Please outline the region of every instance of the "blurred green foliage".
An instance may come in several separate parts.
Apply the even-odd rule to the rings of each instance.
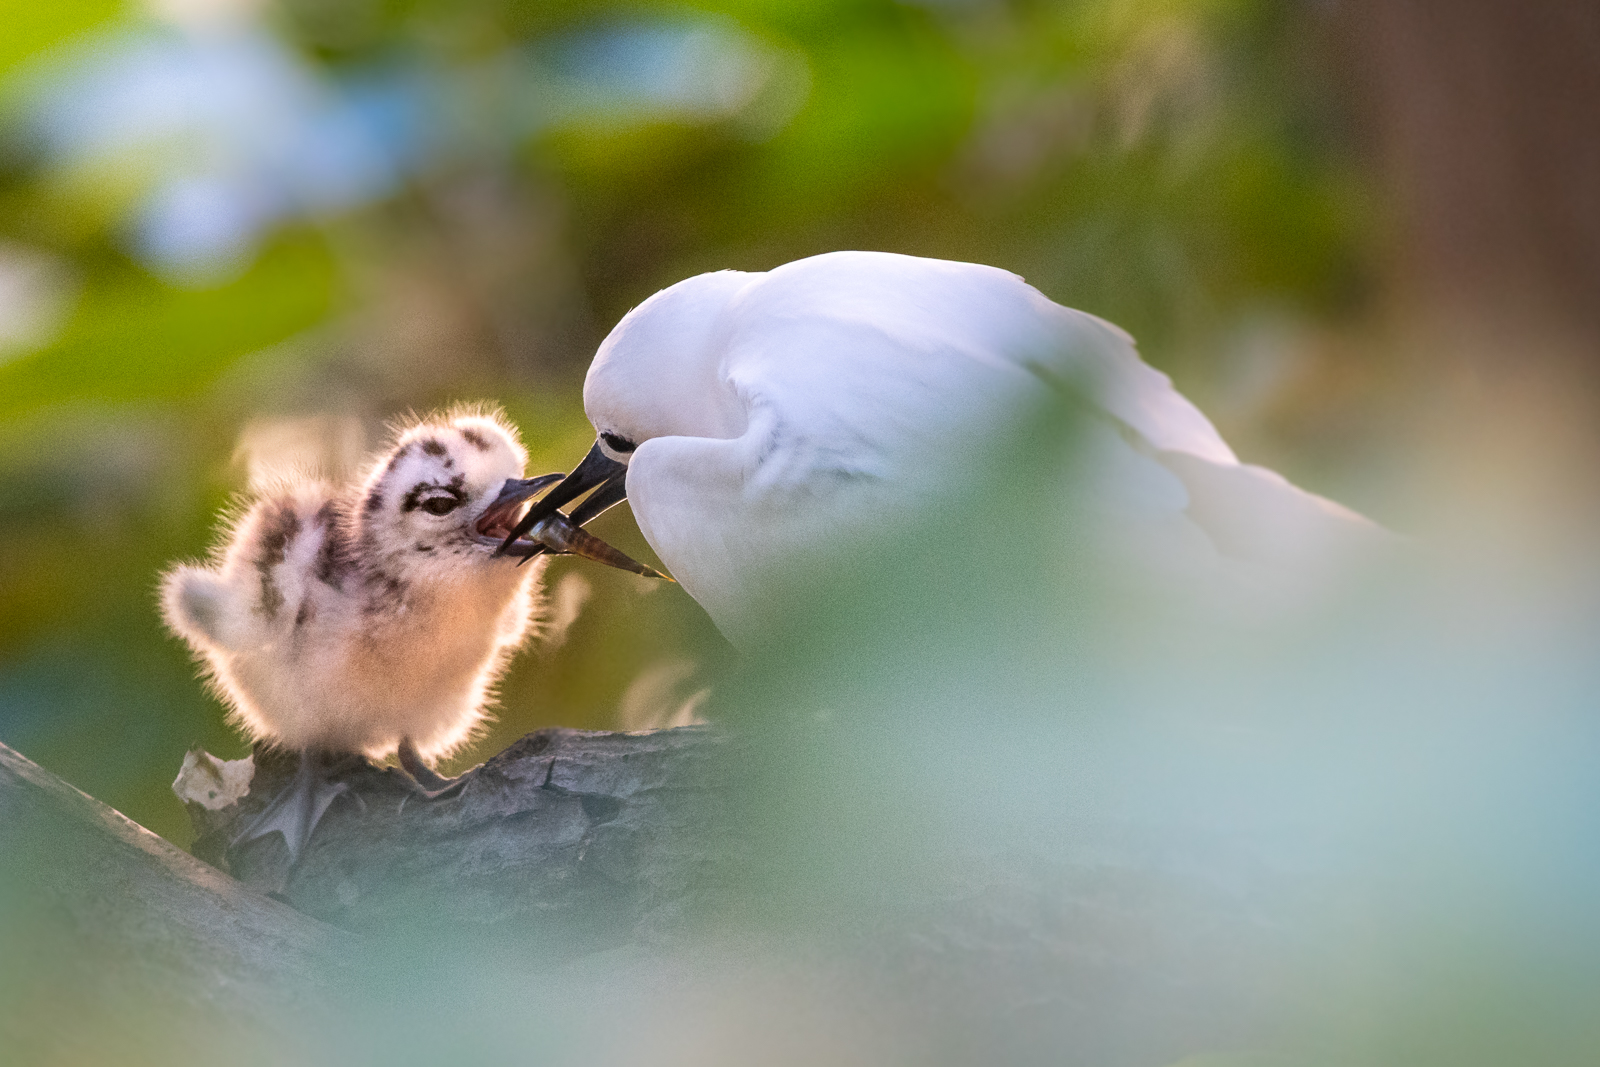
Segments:
[[[319,0],[131,5],[5,1],[0,7],[0,95],[7,112],[0,173],[0,266],[44,262],[45,295],[0,312],[44,322],[14,344],[0,326],[0,739],[163,834],[187,841],[186,819],[165,786],[192,742],[231,757],[243,751],[154,612],[154,578],[169,561],[205,552],[220,508],[246,484],[242,439],[250,425],[338,415],[375,447],[384,419],[460,399],[497,399],[523,428],[536,471],[566,469],[586,447],[580,378],[597,342],[624,311],[658,288],[703,269],[761,269],[828,249],[871,248],[991,263],[1020,272],[1054,299],[1119,321],[1196,396],[1225,398],[1228,338],[1265,310],[1316,320],[1360,308],[1369,268],[1363,187],[1306,36],[1308,14],[1265,0],[1001,0],[675,3]],[[681,699],[729,655],[707,620],[681,592],[558,561],[550,584],[577,574],[593,593],[559,647],[524,653],[505,686],[501,722],[465,762],[540,724],[615,727],[630,686],[652,667],[688,661]],[[596,529],[641,559],[650,553],[621,508]],[[372,143],[365,163],[340,162],[339,147]]]

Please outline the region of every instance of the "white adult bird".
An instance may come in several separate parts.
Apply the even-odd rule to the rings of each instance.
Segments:
[[[1038,408],[1051,391],[1070,391],[1088,404],[1090,417],[1077,441],[1087,457],[1089,496],[1108,523],[1109,539],[1134,567],[1185,582],[1273,597],[1314,583],[1347,547],[1386,537],[1373,523],[1260,467],[1242,464],[1208,419],[1161,374],[1141,361],[1128,334],[1095,316],[1056,305],[1015,275],[993,267],[872,252],[838,252],[796,261],[765,273],[722,271],[690,278],[652,296],[625,316],[600,346],[585,381],[585,408],[599,438],[584,461],[522,520],[530,526],[591,488],[596,493],[572,514],[586,518],[627,496],[642,533],[673,574],[736,645],[772,606],[761,594],[765,577],[781,572],[786,561],[889,528],[895,519],[935,504],[987,443]]]
[[[450,787],[428,764],[460,748],[483,722],[488,694],[535,619],[538,565],[520,569],[497,551],[525,502],[562,476],[521,479],[527,456],[513,428],[495,413],[459,411],[405,428],[359,480],[343,487],[307,478],[287,482],[255,499],[226,532],[211,564],[175,566],[163,579],[162,604],[167,625],[191,646],[235,722],[252,740],[302,753],[298,776],[240,839],[280,831],[295,860],[323,812],[344,787],[321,780],[321,757],[333,754],[395,755],[430,796]],[[653,573],[556,514],[510,549],[518,557],[571,552],[641,573]]]

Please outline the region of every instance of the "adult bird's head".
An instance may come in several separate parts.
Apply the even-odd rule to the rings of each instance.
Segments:
[[[528,500],[562,479],[559,473],[523,479],[526,454],[513,428],[497,414],[473,412],[427,421],[405,429],[367,475],[357,519],[362,547],[383,560],[389,569],[421,575],[481,566],[499,554],[504,540]],[[579,555],[628,570],[648,570],[563,518],[541,524],[532,537],[515,542],[506,553],[524,558],[542,553]]]
[[[716,335],[730,301],[754,275],[731,270],[695,277],[654,295],[627,315],[602,344],[587,374],[584,391],[586,413],[598,431],[595,443],[578,466],[529,510],[503,541],[505,551],[513,551],[516,540],[561,513],[559,509],[587,493],[588,497],[570,512],[570,521],[578,527],[628,497],[628,470],[641,447],[659,438],[731,440],[744,434],[749,420],[745,403],[727,377]]]

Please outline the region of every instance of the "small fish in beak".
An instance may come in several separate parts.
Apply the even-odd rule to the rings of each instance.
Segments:
[[[572,519],[580,525],[626,497],[626,466],[606,455],[597,440],[583,460],[568,474],[513,527],[502,545],[502,551],[509,551],[513,542],[550,516],[558,513],[561,506],[592,490],[593,494],[572,513]]]
[[[495,499],[477,521],[475,528],[481,542],[497,544],[496,555],[517,555],[524,561],[540,554],[572,554],[644,576],[671,581],[670,577],[634,560],[581,528],[582,524],[623,498],[625,494],[609,488],[601,490],[612,495],[601,505],[593,496],[570,516],[558,511],[559,505],[579,494],[571,492],[554,505],[549,502],[573,477],[553,474],[530,479],[508,479]],[[523,503],[556,483],[562,484],[519,519]]]

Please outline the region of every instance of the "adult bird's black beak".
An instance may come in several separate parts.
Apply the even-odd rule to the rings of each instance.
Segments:
[[[594,509],[588,508],[589,500],[574,513],[573,518],[581,524],[625,497],[626,466],[606,456],[597,441],[582,461],[553,489],[530,509],[510,532],[501,546],[502,552],[509,551],[516,539],[523,536],[538,524],[558,512],[559,508],[591,489],[607,495],[605,506]]]
[[[605,456],[597,442],[582,462],[519,520],[506,534],[496,553],[530,557],[542,553],[578,555],[645,576],[672,580],[667,576],[632,559],[581,528],[585,523],[625,498],[626,466]],[[593,494],[568,516],[558,508],[591,490]],[[513,492],[512,482],[508,482],[500,497]],[[535,489],[518,498],[516,504],[539,490]],[[533,480],[548,486],[548,481],[542,478]]]

